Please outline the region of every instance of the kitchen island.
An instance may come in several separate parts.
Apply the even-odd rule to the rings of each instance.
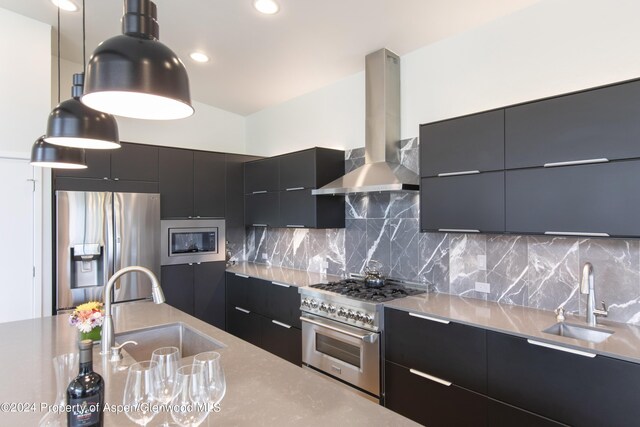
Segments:
[[[150,302],[138,302],[114,306],[115,333],[181,322],[222,344],[220,351],[227,382],[227,392],[221,404],[221,412],[210,414],[212,425],[235,426],[292,426],[363,425],[389,426],[418,425],[411,421],[372,402],[314,373],[296,366],[227,333],[192,317],[166,304],[156,305]],[[41,404],[52,404],[55,400],[55,381],[52,360],[54,356],[72,351],[77,352],[77,330],[68,325],[68,314],[50,317],[0,324],[0,341],[2,345],[0,360],[0,425],[36,425],[44,413],[40,411]],[[94,369],[104,377],[106,382],[106,404],[121,404],[127,374],[126,367],[135,362],[124,350],[122,362],[112,363],[101,357],[97,345],[94,350]],[[122,413],[107,412],[104,417],[106,426],[135,425]],[[35,411],[10,412],[6,403],[13,404],[19,409],[21,404],[35,404]],[[164,415],[160,414],[151,423],[157,422]],[[192,358],[185,358],[182,362],[190,363]]]

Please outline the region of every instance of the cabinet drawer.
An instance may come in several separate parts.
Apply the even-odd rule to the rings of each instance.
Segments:
[[[301,330],[291,326],[265,317],[261,317],[262,327],[262,347],[266,350],[298,366],[302,365],[302,351]]]
[[[606,158],[611,160],[636,157],[640,157],[640,146],[637,142],[640,136],[640,82],[632,82],[539,101],[506,109],[505,125],[506,133],[506,169],[536,166],[542,166],[547,163]]]
[[[226,317],[227,332],[228,332],[254,345],[261,347],[262,345],[262,335],[261,331],[262,325],[262,317],[256,313],[250,312],[246,309],[228,304],[226,310]]]
[[[385,364],[385,406],[390,409],[426,426],[433,427],[450,427],[487,426],[487,399],[483,396],[458,387],[454,385],[446,386],[422,377],[413,373],[409,369],[388,361]]]
[[[261,191],[277,191],[279,186],[279,159],[276,157],[274,158],[263,159],[246,163],[244,167],[245,181],[245,194],[250,194]]]
[[[468,171],[492,171],[504,169],[504,110],[497,110],[420,126],[420,169],[422,177],[436,176],[440,174],[457,173]]]
[[[407,312],[385,308],[385,339],[386,359],[395,363],[412,368],[453,383],[458,386],[464,387],[482,393],[486,393],[487,372],[486,367],[486,330],[453,323],[442,323],[420,317],[416,317]]]
[[[559,427],[565,425],[520,409],[488,398],[488,421],[487,425],[491,427],[510,427],[514,426],[521,427]]]
[[[245,224],[251,226],[251,225],[270,226],[279,226],[279,205],[280,195],[277,191],[273,193],[267,193],[247,195],[245,197]]]
[[[640,161],[635,160],[589,165],[507,171],[506,180],[506,228],[509,232],[532,233],[558,232],[583,233],[604,233],[615,236],[640,236],[640,194],[637,190],[638,180],[640,176]]]
[[[505,222],[504,199],[504,171],[461,176],[426,178],[421,179],[420,198],[420,207],[421,227],[422,231],[474,230],[481,232],[504,232]]]
[[[266,295],[267,285],[261,280],[237,275],[233,273],[227,273],[226,278],[226,298],[228,305],[237,306],[258,314],[265,314],[266,300]]]
[[[294,327],[301,328],[300,313],[300,295],[296,286],[288,286],[285,284],[275,284],[272,282],[263,282],[267,292],[265,316]]]

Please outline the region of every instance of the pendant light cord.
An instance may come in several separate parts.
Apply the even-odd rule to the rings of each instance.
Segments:
[[[60,12],[60,6],[57,9],[57,23],[58,27],[57,36],[57,50],[58,48],[57,57],[57,75],[58,73],[57,80],[58,89],[57,96],[57,103],[60,104],[61,70],[60,48],[61,38]]]
[[[85,4],[85,0],[83,0],[82,5],[82,32],[83,54],[83,75],[86,75],[86,25]]]

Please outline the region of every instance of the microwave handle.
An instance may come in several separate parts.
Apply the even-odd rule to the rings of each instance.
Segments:
[[[304,317],[300,317],[301,321],[308,323],[328,329],[351,337],[356,338],[368,343],[374,343],[377,339],[378,335],[377,333],[367,334],[359,334],[344,330],[334,326],[329,325],[325,323],[317,321]]]

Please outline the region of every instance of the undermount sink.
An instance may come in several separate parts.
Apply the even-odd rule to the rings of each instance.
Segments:
[[[115,340],[117,345],[130,340],[136,341],[138,345],[132,344],[125,346],[124,350],[137,361],[149,360],[154,350],[161,347],[172,346],[176,347],[180,350],[182,358],[190,357],[202,352],[213,351],[226,347],[222,343],[207,336],[183,323],[173,323],[136,330],[123,332],[115,334]]]
[[[607,330],[572,324],[568,323],[560,322],[542,331],[545,333],[587,341],[595,343],[599,343],[610,337],[615,332],[613,331]]]

